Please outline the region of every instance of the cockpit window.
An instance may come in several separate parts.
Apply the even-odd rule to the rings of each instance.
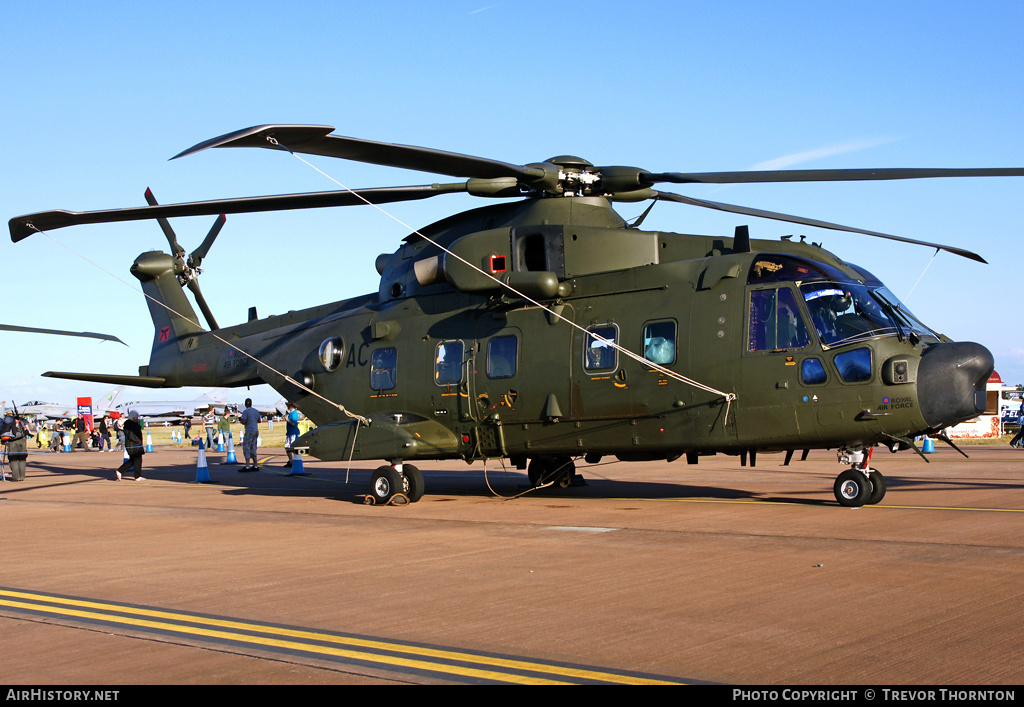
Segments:
[[[871,295],[866,287],[857,283],[820,282],[802,285],[801,290],[815,328],[823,345],[831,347],[879,336],[898,334],[897,329],[879,304]]]
[[[777,289],[767,289],[750,291],[749,328],[748,351],[768,351],[803,348],[810,343],[809,333],[797,303],[795,293],[788,287],[784,286]]]
[[[768,285],[775,283],[791,282],[797,284],[814,327],[824,348],[830,348],[881,336],[897,336],[902,340],[907,337],[914,345],[926,338],[940,339],[939,335],[921,322],[870,272],[854,264],[846,264],[855,274],[850,274],[828,264],[780,254],[760,253],[753,260],[748,276],[748,285]],[[791,306],[782,299],[787,288],[781,285],[777,290],[763,289],[751,290],[748,342],[747,351],[775,350],[807,346],[799,327],[802,322],[798,307],[794,304],[789,308],[796,318],[792,328],[786,325],[788,316],[783,306]]]
[[[872,290],[872,293],[888,311],[891,316],[905,333],[915,333],[923,337],[932,337],[939,340],[939,334],[924,324],[894,295],[886,287],[880,287]]]
[[[769,254],[760,254],[754,260],[748,275],[748,285],[767,284],[777,282],[799,282],[811,280],[829,279],[834,280],[846,280],[850,279],[848,275],[837,268],[821,263],[788,256]]]
[[[845,264],[859,274],[865,283],[870,286],[880,286],[882,283],[878,278],[861,266],[848,262]]]
[[[872,362],[871,351],[867,346],[835,354],[834,361],[841,378],[848,383],[863,382],[872,379]]]

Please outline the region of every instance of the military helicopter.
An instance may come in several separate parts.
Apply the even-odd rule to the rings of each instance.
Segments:
[[[952,341],[921,322],[870,272],[802,239],[753,240],[744,225],[728,238],[646,230],[623,220],[612,202],[667,201],[929,246],[985,263],[979,255],[963,249],[796,216],[698,199],[652,188],[658,184],[832,181],[1024,175],[1024,169],[859,169],[681,173],[594,164],[569,154],[524,166],[440,150],[338,136],[330,126],[260,125],[201,142],[176,157],[215,147],[257,147],[338,158],[465,178],[455,183],[332,191],[159,205],[92,212],[47,211],[10,219],[11,239],[73,225],[158,218],[172,252],[146,251],[130,267],[147,298],[155,329],[151,359],[138,376],[53,372],[47,376],[153,387],[271,385],[319,425],[296,441],[295,449],[324,460],[385,460],[372,476],[369,498],[383,504],[399,496],[416,502],[425,491],[423,475],[411,462],[423,459],[507,459],[537,486],[574,484],[577,462],[698,459],[721,452],[755,463],[757,452],[785,451],[787,464],[796,450],[835,449],[840,463],[850,466],[835,479],[834,496],[843,507],[879,503],[887,491],[884,475],[869,465],[873,447],[914,448],[914,436],[932,435],[982,412],[994,357],[980,344]],[[373,204],[423,199],[451,192],[506,200],[442,219],[406,237],[396,251],[378,256],[379,291],[299,311],[219,328],[198,288],[199,267],[220,226],[188,256],[165,221],[172,217]],[[182,289],[191,288],[210,328],[202,328]]]

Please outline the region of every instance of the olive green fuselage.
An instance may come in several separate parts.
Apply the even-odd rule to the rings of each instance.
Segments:
[[[319,425],[298,442],[323,459],[411,459],[615,455],[623,459],[674,458],[684,454],[865,446],[905,438],[935,427],[921,412],[916,374],[923,353],[940,338],[907,336],[901,328],[827,344],[811,310],[816,296],[799,276],[774,280],[765,273],[810,262],[856,286],[870,278],[819,247],[801,242],[744,240],[628,229],[603,198],[551,198],[482,208],[442,221],[409,238],[395,254],[380,257],[381,290],[371,295],[207,332],[152,307],[156,330],[153,355],[142,375],[163,378],[167,385],[243,385],[265,380]],[[147,289],[165,300],[184,298],[174,280],[161,280],[160,253],[147,253],[133,267]],[[665,371],[601,344],[589,331],[660,364]],[[760,301],[772,303],[770,341],[765,343]],[[370,426],[358,426],[332,403],[371,420]],[[503,288],[496,280],[510,281],[529,299]],[[457,257],[495,276],[486,278]]]

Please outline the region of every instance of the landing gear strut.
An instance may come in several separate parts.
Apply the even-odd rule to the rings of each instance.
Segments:
[[[882,473],[868,466],[871,454],[871,449],[866,454],[863,449],[854,450],[842,449],[839,455],[841,463],[851,463],[851,468],[839,474],[834,485],[834,494],[837,501],[842,505],[848,507],[858,507],[877,504],[884,498],[886,491],[886,481]]]

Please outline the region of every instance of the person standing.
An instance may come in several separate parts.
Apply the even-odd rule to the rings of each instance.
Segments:
[[[101,450],[105,448],[108,451],[112,451],[110,430],[106,423],[106,417],[100,419],[99,429],[101,441]]]
[[[1022,401],[1021,406],[1018,412],[1017,422],[1019,426],[1019,430],[1015,437],[1011,440],[1010,445],[1017,448],[1024,447],[1024,401]]]
[[[300,414],[292,403],[288,401],[287,405],[286,422],[286,429],[285,448],[287,455],[287,463],[284,465],[287,469],[292,467],[294,454],[292,448],[292,444],[300,435],[298,423],[300,418]]]
[[[141,477],[142,465],[142,456],[145,452],[142,429],[139,423],[139,415],[137,411],[131,410],[123,428],[125,449],[129,457],[115,470],[115,479],[120,482],[123,473],[127,473],[129,469],[133,470],[135,481],[145,480]]]
[[[117,443],[118,448],[122,451],[125,451],[125,434],[120,419],[114,419],[114,431],[116,435]]]
[[[91,431],[87,422],[83,414],[79,414],[76,419],[74,425],[75,433],[70,450],[74,453],[76,444],[81,443],[83,451],[89,451],[91,439]]]
[[[218,422],[218,450],[220,443],[227,444],[228,438],[230,431],[230,423],[231,421],[228,415],[228,410],[225,409],[224,414]]]
[[[3,421],[0,425],[0,439],[5,447],[8,461],[10,466],[12,480],[17,482],[24,481],[28,454],[28,440],[29,434],[28,429],[23,420],[10,409],[5,414]]]
[[[217,421],[214,407],[211,405],[208,409],[207,413],[203,415],[203,423],[207,438],[206,448],[208,449],[213,446],[213,439]]]
[[[257,458],[257,449],[259,433],[260,413],[252,405],[251,399],[247,398],[245,402],[245,407],[239,419],[244,428],[243,453],[246,464],[239,472],[250,472],[259,470]]]

